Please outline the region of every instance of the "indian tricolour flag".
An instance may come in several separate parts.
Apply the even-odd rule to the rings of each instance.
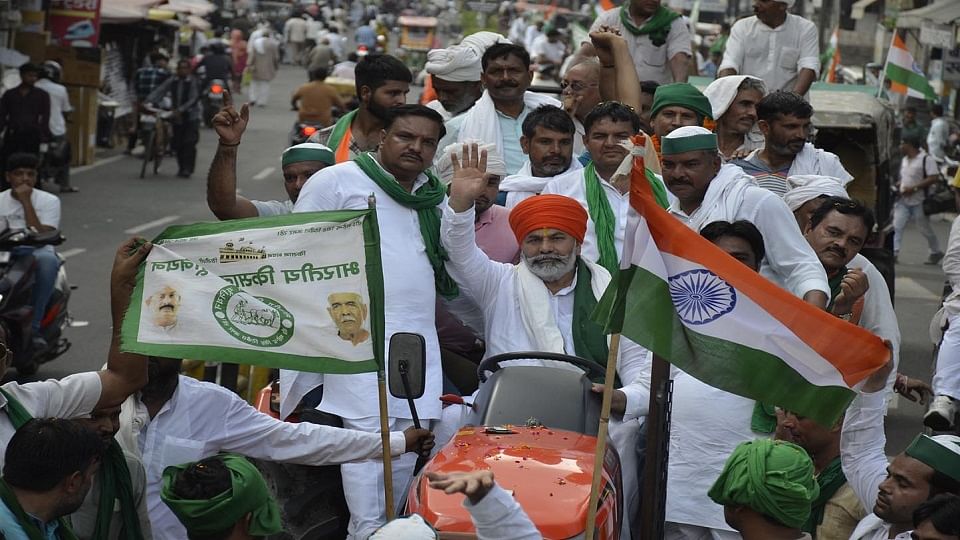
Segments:
[[[913,97],[930,100],[934,100],[938,97],[923,71],[916,62],[897,32],[894,32],[885,67],[885,77],[891,81],[891,91]]]
[[[840,66],[841,56],[839,46],[839,27],[834,29],[829,42],[829,47],[827,54],[829,61],[828,67],[824,75],[825,82],[835,83],[837,79],[837,72]]]
[[[630,203],[621,270],[602,299],[597,315],[610,332],[619,332],[689,374],[716,388],[789,409],[829,426],[836,421],[855,394],[855,386],[890,359],[890,351],[877,336],[801,301],[722,251],[661,208],[649,179],[656,164],[644,165],[648,158],[634,157]]]

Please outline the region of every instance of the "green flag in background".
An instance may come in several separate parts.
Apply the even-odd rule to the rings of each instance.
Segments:
[[[121,350],[155,356],[250,364],[312,372],[351,373],[374,371],[383,364],[384,348],[383,281],[375,210],[340,210],[169,227],[157,237],[141,272],[121,331]]]

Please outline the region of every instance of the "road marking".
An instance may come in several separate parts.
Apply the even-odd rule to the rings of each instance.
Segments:
[[[263,180],[267,178],[275,171],[275,167],[267,167],[262,170],[251,178],[257,182]]]
[[[123,154],[119,154],[95,162],[91,164],[77,167],[72,167],[70,171],[71,174],[79,174],[97,167],[115,162],[120,160],[127,156]]]
[[[175,215],[171,215],[151,221],[135,227],[130,228],[124,231],[125,234],[135,234],[154,228],[179,220],[181,216]]]
[[[899,297],[924,300],[932,300],[937,301],[940,299],[939,295],[935,294],[924,287],[914,279],[907,277],[895,277],[895,296]]]
[[[73,248],[60,252],[60,256],[65,259],[69,258],[73,256],[81,254],[87,251],[85,248]]]

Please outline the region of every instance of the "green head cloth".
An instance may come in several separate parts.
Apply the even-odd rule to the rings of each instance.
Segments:
[[[729,457],[722,472],[707,494],[713,501],[724,506],[744,506],[769,517],[788,527],[800,529],[811,513],[811,503],[819,495],[819,487],[814,477],[814,466],[806,452],[795,444],[767,439],[760,439],[740,444]]]
[[[689,109],[707,118],[712,119],[712,107],[708,98],[695,87],[688,83],[672,83],[657,87],[650,113],[651,118],[655,117],[662,108],[669,106],[677,106]]]
[[[905,450],[905,454],[925,464],[960,483],[960,437],[952,435],[938,435],[931,437],[921,433],[914,440],[909,447]]]
[[[290,164],[308,161],[316,161],[321,162],[327,165],[335,165],[335,160],[334,153],[327,146],[316,143],[302,143],[288,148],[283,152],[281,160],[281,166],[285,167]]]
[[[661,139],[661,155],[670,155],[699,150],[714,151],[718,151],[718,140],[716,135],[705,128],[698,126],[683,126],[672,131]]]
[[[279,507],[271,495],[261,474],[245,457],[234,454],[221,454],[216,457],[222,461],[231,475],[232,488],[206,500],[181,499],[173,490],[177,477],[197,463],[190,463],[167,467],[162,474],[161,500],[170,508],[187,530],[193,534],[206,535],[232,529],[246,514],[252,514],[248,532],[254,536],[263,536],[280,533],[282,529]]]

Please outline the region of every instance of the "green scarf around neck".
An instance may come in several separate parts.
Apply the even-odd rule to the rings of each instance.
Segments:
[[[822,522],[826,503],[831,499],[834,495],[847,481],[841,466],[841,458],[838,456],[825,468],[819,474],[816,479],[820,489],[819,496],[812,501],[810,516],[801,529],[804,532],[813,534]]]
[[[336,154],[339,145],[351,124],[357,113],[358,109],[355,109],[343,115],[335,124],[326,145],[328,147]]]
[[[16,430],[32,419],[32,416],[20,402],[11,394],[0,387],[0,394],[5,398],[7,403],[4,409],[15,430]]]
[[[420,229],[428,258],[433,269],[437,293],[447,299],[457,298],[459,291],[456,282],[450,277],[445,268],[444,263],[449,258],[440,241],[440,212],[436,205],[442,203],[446,194],[445,186],[429,171],[424,171],[429,181],[413,193],[407,192],[394,177],[380,166],[369,151],[356,156],[354,161],[364,173],[394,200],[403,206],[417,211]]]
[[[654,46],[659,47],[665,44],[669,32],[673,21],[680,17],[680,14],[669,9],[661,5],[653,15],[644,23],[642,27],[637,27],[634,23],[629,12],[629,1],[620,8],[620,21],[625,29],[634,36],[649,35],[651,41]]]
[[[129,540],[138,540],[143,537],[133,493],[132,481],[126,459],[122,450],[116,439],[112,439],[102,460],[98,475],[98,481],[100,488],[100,493],[94,531],[92,538],[96,539],[109,538],[110,527],[114,506],[114,501],[119,500],[120,506],[122,529],[121,538]]]
[[[591,160],[584,170],[586,198],[589,216],[593,220],[599,255],[598,263],[610,272],[612,276],[616,275],[619,269],[619,262],[615,242],[616,217],[603,189],[601,182],[596,172],[595,163]]]
[[[16,497],[11,488],[4,479],[0,478],[0,499],[14,515],[18,523],[22,528],[30,540],[45,540],[40,529],[36,524],[36,519],[27,514],[22,507]],[[62,517],[57,519],[58,526],[56,530],[57,537],[61,540],[78,540]]]
[[[591,284],[592,275],[586,263],[578,257],[573,309],[572,330],[575,351],[577,356],[584,359],[599,364],[605,371],[609,353],[607,338],[603,331],[602,325],[594,322],[591,316],[597,305]],[[618,376],[614,384],[618,389],[621,385]],[[593,382],[603,383],[602,379]]]

